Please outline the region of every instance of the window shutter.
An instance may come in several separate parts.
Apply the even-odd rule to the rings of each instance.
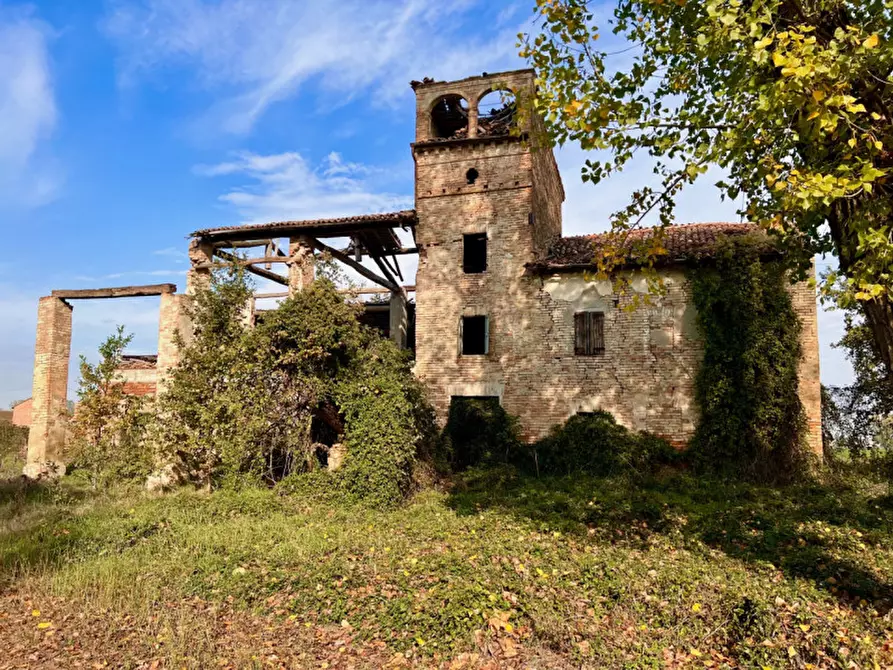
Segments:
[[[575,346],[575,355],[586,355],[585,346],[586,338],[585,340],[586,313],[574,313],[574,320]]]
[[[589,356],[603,354],[605,350],[604,323],[604,313],[598,312],[579,312],[574,314],[574,326],[575,342],[574,347],[575,355],[582,356]]]
[[[464,338],[464,319],[460,316],[458,326],[458,349],[459,355],[464,354],[463,346]]]
[[[605,350],[604,325],[604,313],[598,312],[589,313],[591,320],[590,326],[592,349],[591,354],[602,354]]]
[[[485,317],[484,322],[484,353],[485,355],[489,354],[489,342],[490,338],[489,329],[489,317]]]

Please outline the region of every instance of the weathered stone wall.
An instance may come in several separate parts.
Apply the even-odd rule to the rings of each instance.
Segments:
[[[694,399],[694,383],[702,352],[689,283],[682,267],[663,270],[667,292],[646,306],[627,310],[636,293],[647,294],[646,281],[633,275],[629,294],[615,295],[610,283],[590,281],[579,272],[542,277],[525,273],[525,264],[535,260],[561,231],[560,212],[564,194],[551,152],[513,137],[427,143],[429,105],[441,95],[461,91],[467,82],[458,82],[459,87],[442,84],[420,90],[417,126],[419,137],[413,151],[416,164],[416,206],[419,222],[415,237],[420,249],[417,283],[417,375],[428,384],[438,416],[445,421],[452,396],[498,396],[507,411],[520,417],[525,438],[536,439],[577,412],[608,410],[627,427],[659,433],[681,447],[693,436],[699,415]],[[803,282],[792,289],[796,309],[804,325],[801,394],[810,422],[810,447],[821,453],[815,290]],[[605,314],[605,353],[597,356],[577,356],[574,352],[574,312],[599,310]],[[460,356],[459,319],[473,314],[489,317],[489,354],[481,356]],[[488,266],[483,274],[463,274],[463,234],[483,232],[488,235]],[[464,176],[472,166],[480,173],[474,184],[468,184]],[[488,83],[474,77],[473,85],[483,91]]]
[[[63,300],[51,297],[44,297],[39,300],[35,354],[34,377],[32,393],[31,426],[29,434],[27,462],[35,472],[27,473],[35,477],[47,462],[57,462],[61,455],[58,451],[64,443],[67,419],[67,391],[72,321],[72,307]]]

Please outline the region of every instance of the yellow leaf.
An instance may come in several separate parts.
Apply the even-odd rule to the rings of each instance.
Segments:
[[[780,67],[786,64],[787,60],[785,56],[780,53],[776,52],[773,55],[773,62],[776,67]]]
[[[815,90],[812,92],[812,96],[816,102],[821,102],[826,96],[824,92],[820,90]]]
[[[874,145],[877,150],[882,150],[884,145],[883,144],[881,141],[875,141]]]
[[[788,656],[792,658],[796,656],[797,653],[795,648],[793,646],[789,646],[787,652],[788,650]]]
[[[817,110],[813,112],[807,117],[807,120],[812,120],[820,116],[820,112]]]
[[[701,604],[699,603],[695,603],[692,607],[692,611],[696,613],[700,612],[702,608]]]
[[[39,629],[45,629],[51,627],[51,622],[42,622],[37,625],[38,630]]]
[[[33,617],[37,617],[40,616],[40,611],[36,609],[32,611],[32,615]]]
[[[879,37],[876,33],[864,41],[862,46],[868,49],[872,49],[878,46],[879,42]]]
[[[807,633],[810,629],[810,625],[806,624],[803,624],[799,625],[799,627],[804,633]]]
[[[702,656],[702,654],[699,650],[692,648],[689,653],[693,656],[698,657]]]

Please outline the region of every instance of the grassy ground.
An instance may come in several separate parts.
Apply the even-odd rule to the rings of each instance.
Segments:
[[[644,483],[622,479],[523,479],[503,469],[466,474],[448,491],[422,493],[404,508],[381,513],[259,491],[172,494],[155,498],[135,490],[96,495],[70,481],[50,490],[9,482],[0,489],[0,648],[0,667],[269,667],[432,667],[893,668],[893,504],[886,488],[839,483],[803,485],[780,489],[728,484],[675,475]]]

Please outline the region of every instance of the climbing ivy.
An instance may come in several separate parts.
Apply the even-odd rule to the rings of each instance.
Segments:
[[[785,478],[801,471],[805,464],[804,434],[805,416],[798,392],[798,373],[801,350],[800,338],[801,326],[788,291],[789,276],[780,260],[768,255],[765,240],[741,238],[720,240],[713,262],[691,270],[690,276],[699,325],[704,342],[704,357],[696,379],[696,397],[701,413],[700,422],[692,443],[692,457],[702,468],[763,479]]]
[[[190,342],[182,342],[181,360],[161,398],[154,434],[163,460],[178,466],[192,479],[209,487],[283,483],[281,490],[327,492],[380,507],[397,503],[409,492],[418,463],[430,452],[434,431],[433,413],[418,382],[412,374],[409,354],[358,321],[359,306],[346,302],[326,275],[281,303],[277,309],[264,312],[254,328],[248,325],[244,311],[251,291],[242,272],[235,268],[214,273],[207,288],[196,293],[191,314],[196,331]],[[346,452],[341,469],[327,472],[329,457]]]

